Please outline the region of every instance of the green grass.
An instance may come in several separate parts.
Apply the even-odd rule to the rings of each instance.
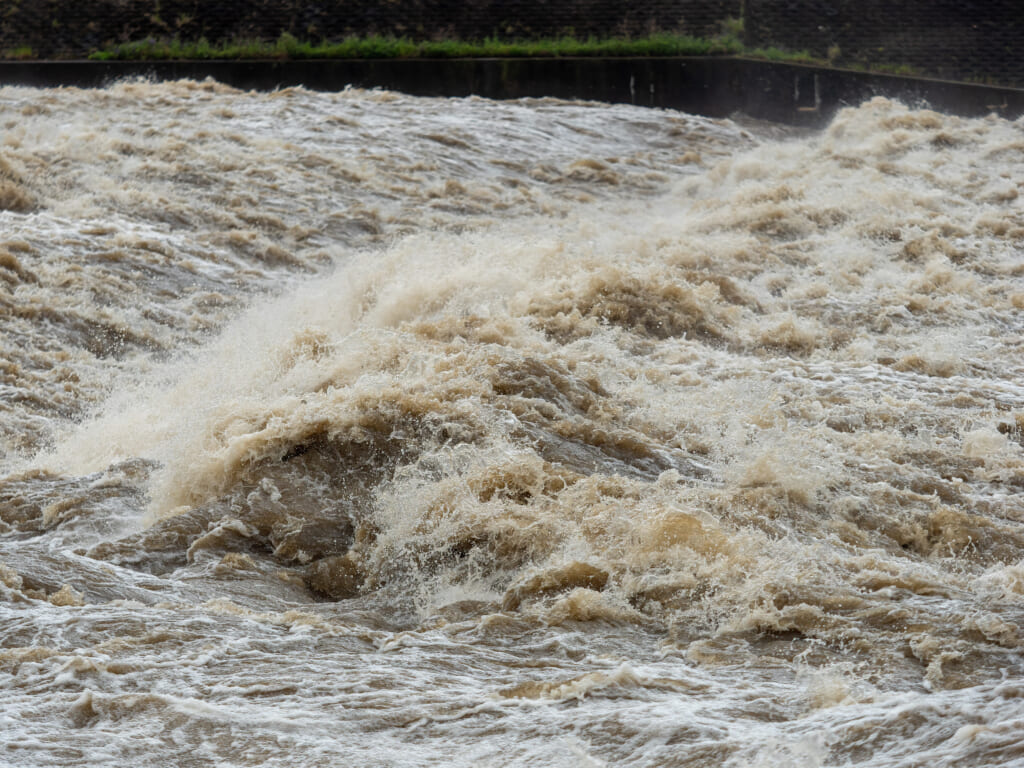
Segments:
[[[919,77],[924,75],[923,69],[906,64],[878,64],[871,67],[874,71],[901,76]]]
[[[4,50],[0,56],[1,59],[18,60],[30,60],[35,58],[33,50],[30,46],[21,46],[14,48]]]
[[[816,58],[806,51],[790,51],[774,47],[748,50],[742,43],[742,20],[728,19],[721,23],[721,35],[705,38],[668,33],[654,33],[644,37],[587,38],[581,39],[570,36],[552,39],[524,40],[503,40],[492,38],[476,41],[452,40],[417,41],[407,38],[376,36],[347,38],[339,41],[304,42],[285,32],[276,41],[240,40],[212,43],[204,38],[194,41],[184,41],[177,37],[153,38],[112,45],[91,53],[88,58],[98,61],[125,60],[147,61],[164,60],[237,60],[241,59],[272,60],[322,59],[505,58],[610,57],[736,55],[775,62],[800,63],[826,67],[837,65],[838,48],[830,59]],[[913,68],[882,63],[872,65],[852,62],[846,65],[857,69],[905,74],[921,74]],[[31,48],[26,46],[2,51],[0,58],[28,60],[37,58]]]
[[[735,37],[701,38],[657,32],[644,38],[579,39],[571,37],[525,41],[507,41],[491,39],[476,42],[452,40],[434,41],[414,41],[407,38],[381,37],[351,37],[338,42],[310,43],[284,33],[276,42],[238,41],[213,44],[204,39],[190,42],[176,38],[143,40],[115,45],[92,53],[89,58],[94,60],[245,59],[392,58],[548,57],[574,57],[669,56],[735,54],[742,52],[742,46]]]
[[[829,66],[829,63],[823,59],[818,59],[814,57],[806,50],[796,51],[790,51],[774,47],[760,48],[744,52],[748,57],[780,62],[797,63],[818,64],[824,66]]]

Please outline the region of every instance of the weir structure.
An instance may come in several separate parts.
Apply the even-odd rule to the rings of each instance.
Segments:
[[[726,117],[739,113],[758,119],[812,127],[825,124],[839,108],[859,104],[875,95],[896,98],[908,104],[966,116],[993,114],[1013,120],[1024,114],[1024,89],[872,73],[732,57],[655,58],[417,59],[248,61],[105,61],[0,62],[0,83],[41,87],[69,86],[96,87],[127,78],[216,80],[241,89],[267,90],[299,85],[316,90],[340,90],[348,86],[394,90],[413,95],[459,97],[474,95],[494,99],[552,97],[669,108],[714,117]]]
[[[546,96],[670,108],[717,117],[740,113],[764,120],[811,126],[824,124],[840,108],[879,95],[972,117],[991,113],[1013,119],[1024,113],[1024,2],[1013,0],[939,2],[928,0],[654,0],[640,4],[623,0],[330,0],[91,0],[9,0],[0,15],[0,84],[98,86],[127,77],[214,79],[243,89],[266,89],[296,85],[332,91],[349,86],[389,89],[424,96],[479,96],[497,99]],[[205,40],[214,45],[240,39],[272,41],[283,35],[310,41],[381,35],[420,40],[538,39],[569,35],[575,38],[640,36],[656,32],[723,38],[763,51],[760,58],[733,56],[656,58],[352,59],[153,61],[85,61],[90,52],[140,40]],[[774,46],[818,57],[819,66],[765,59]],[[906,76],[878,73],[880,69],[899,70]]]

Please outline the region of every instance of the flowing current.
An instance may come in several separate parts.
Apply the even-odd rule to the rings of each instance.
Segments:
[[[881,99],[842,112],[815,135],[639,108],[543,100],[424,99],[373,91],[244,93],[210,82],[123,82],[103,90],[0,88],[0,766],[1024,766],[1024,121],[955,118]]]

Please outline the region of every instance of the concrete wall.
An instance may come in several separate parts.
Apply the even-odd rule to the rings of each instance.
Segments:
[[[456,36],[464,39],[549,37],[570,34],[581,36],[642,35],[654,30],[679,31],[699,36],[716,35],[724,18],[741,16],[741,0],[648,0],[642,4],[625,0],[0,0],[0,52],[27,45],[38,56],[83,56],[99,46],[153,37],[173,37],[194,40],[205,37],[212,42],[242,38],[276,40],[285,31],[301,39],[336,39],[351,35],[383,34],[428,39]]]
[[[745,13],[746,43],[753,47],[779,46],[793,50],[805,49],[824,59],[830,52],[839,64],[876,64],[904,65],[936,77],[1024,85],[1024,0],[746,0]]]

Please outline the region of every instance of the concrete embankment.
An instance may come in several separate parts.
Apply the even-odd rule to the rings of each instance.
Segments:
[[[969,117],[993,113],[1012,119],[1024,114],[1024,90],[728,57],[667,58],[569,58],[533,59],[206,61],[66,61],[0,62],[0,83],[46,87],[65,86],[94,87],[125,78],[144,77],[157,79],[212,78],[238,88],[264,90],[298,85],[317,90],[338,90],[348,86],[391,89],[416,95],[456,97],[474,95],[497,99],[547,96],[669,108],[718,117],[741,113],[760,119],[798,125],[821,125],[840,108],[880,95]]]

